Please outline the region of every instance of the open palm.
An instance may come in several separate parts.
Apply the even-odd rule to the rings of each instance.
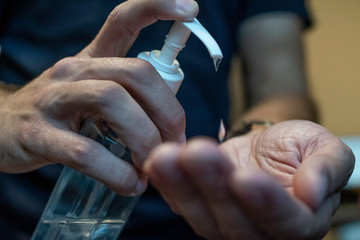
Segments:
[[[265,131],[261,131],[233,138],[225,142],[221,147],[236,167],[240,168],[255,167],[263,170],[276,178],[281,184],[285,188],[293,195],[294,190],[294,179],[298,170],[305,162],[318,160],[322,153],[332,154],[334,158],[341,158],[346,147],[326,129],[315,124],[305,121],[288,121],[273,126]]]
[[[326,129],[314,123],[306,121],[289,121],[276,124],[264,131],[255,131],[243,136],[233,138],[220,145],[209,139],[201,138],[190,140],[186,146],[180,146],[173,144],[165,144],[157,148],[148,159],[145,169],[151,180],[175,212],[183,216],[198,234],[208,239],[290,239],[314,239],[321,238],[328,230],[330,219],[338,206],[340,196],[339,191],[346,183],[352,171],[354,159],[352,151]]]

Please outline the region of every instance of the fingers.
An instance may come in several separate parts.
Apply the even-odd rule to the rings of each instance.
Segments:
[[[23,133],[21,144],[24,150],[30,152],[34,157],[43,156],[50,163],[60,163],[71,167],[102,182],[109,187],[120,194],[128,196],[133,196],[141,194],[146,189],[147,183],[146,178],[138,173],[135,167],[128,163],[119,159],[108,151],[100,144],[92,140],[65,129],[60,125],[54,123],[54,127],[47,122],[32,124],[28,121],[22,130],[28,133]],[[27,131],[30,127],[32,131]]]
[[[56,79],[64,83],[51,92],[51,98],[45,104],[47,109],[54,109],[54,111],[64,110],[63,116],[67,112],[74,114],[78,111],[87,112],[87,116],[101,118],[106,121],[109,125],[132,151],[139,167],[151,149],[162,141],[178,141],[182,139],[185,131],[185,115],[183,109],[171,91],[153,68],[146,62],[138,59],[125,59],[107,58],[87,60],[82,59],[68,58],[55,65],[50,74]]]
[[[131,149],[134,162],[139,168],[152,148],[161,143],[161,137],[158,129],[139,105],[121,86],[111,81],[98,81],[94,80],[90,81],[85,80],[65,85],[63,83],[62,91],[58,91],[56,95],[54,92],[53,98],[46,109],[53,109],[54,112],[49,112],[56,118],[66,117],[71,119],[76,116],[81,119],[87,118],[100,119],[106,121],[111,128],[115,131],[124,144]],[[74,122],[80,120],[74,119]]]
[[[219,151],[218,146],[215,142],[197,140],[190,142],[180,161],[180,165],[188,175],[193,184],[198,191],[200,196],[204,199],[205,204],[215,221],[217,230],[224,239],[264,239],[262,235],[247,217],[237,203],[228,188],[228,179],[232,174],[234,167],[228,160],[223,153]],[[211,228],[203,229],[202,235],[205,237]],[[202,225],[202,222],[196,222],[197,225]]]
[[[264,239],[262,234],[259,234],[253,224],[248,221],[232,196],[228,190],[227,181],[231,173],[233,167],[218,149],[215,143],[208,140],[192,140],[184,147],[173,144],[166,144],[159,147],[152,153],[146,163],[144,169],[153,183],[159,190],[175,212],[181,214],[189,223],[198,234],[208,239],[238,239],[242,238],[247,239]],[[250,235],[248,234],[257,232],[257,234]]]
[[[293,175],[290,175],[286,185],[276,172],[264,172],[246,156],[242,161],[231,163],[219,149],[217,145],[206,140],[193,140],[188,142],[187,146],[165,145],[158,147],[150,156],[145,165],[145,171],[152,181],[175,211],[183,216],[198,233],[208,239],[286,239],[290,236],[294,239],[319,239],[328,231],[332,216],[339,204],[340,196],[339,191],[345,184],[352,170],[354,160],[351,151],[336,138],[323,128],[308,122],[302,122],[302,130],[306,127],[306,131],[300,132],[295,131],[297,138],[301,140],[296,146],[300,150],[297,158],[301,161]],[[293,132],[289,131],[286,137],[293,139]]]
[[[185,131],[185,116],[182,108],[171,91],[153,68],[138,66],[137,62],[148,64],[141,60],[133,62],[129,59],[124,60],[116,59],[83,59],[69,58],[61,61],[38,78],[17,92],[8,102],[7,108],[11,110],[7,117],[10,126],[17,126],[26,129],[19,131],[20,139],[22,145],[19,149],[27,149],[20,153],[16,152],[12,158],[22,161],[21,171],[27,171],[46,164],[58,162],[71,166],[100,180],[120,193],[129,194],[130,190],[136,193],[140,192],[134,184],[134,180],[128,179],[132,176],[140,177],[135,170],[120,161],[105,149],[94,143],[90,139],[78,138],[80,123],[87,118],[104,121],[115,131],[120,138],[132,151],[134,162],[139,169],[151,149],[163,141],[170,140],[177,141]],[[73,149],[73,154],[64,154]],[[5,166],[10,171],[15,171],[11,167]],[[56,135],[51,138],[51,131]],[[15,165],[15,160],[8,164]],[[109,175],[107,171],[116,172]]]
[[[326,132],[321,134],[317,140],[317,145],[310,143],[309,145],[314,147],[308,150],[309,153],[304,155],[303,162],[297,171],[294,180],[294,194],[308,204],[312,209],[316,209],[331,195],[340,191],[346,184],[353,170],[355,158],[351,150],[335,136],[328,132]]]
[[[106,57],[113,56],[124,57],[128,50],[135,40],[141,29],[159,20],[173,20],[190,21],[198,14],[198,6],[196,2],[192,0],[174,0],[170,1],[166,0],[129,0],[119,5],[112,11],[104,25],[95,39],[79,56],[102,57]]]
[[[194,230],[200,234],[211,228],[213,230],[208,232],[208,236],[212,236],[213,240],[217,236],[216,225],[203,200],[199,197],[197,189],[192,185],[191,181],[178,165],[179,156],[183,150],[181,146],[173,143],[166,143],[154,150],[145,163],[144,170],[156,187],[169,204],[175,213],[182,214],[189,223],[194,229]],[[202,224],[198,224],[200,221]]]
[[[190,140],[186,147],[173,144],[166,144],[158,147],[153,151],[145,164],[144,170],[154,185],[160,192],[176,213],[181,214],[189,223],[198,234],[208,239],[286,239],[289,235],[296,239],[307,239],[317,237],[321,238],[328,230],[330,219],[339,203],[339,194],[334,194],[325,199],[319,208],[315,211],[302,201],[289,194],[293,189],[285,189],[277,180],[260,170],[255,170],[249,166],[245,169],[241,170],[232,165],[218,149],[216,144],[205,140]]]

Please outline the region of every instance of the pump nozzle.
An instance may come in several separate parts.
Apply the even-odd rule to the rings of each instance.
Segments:
[[[149,52],[140,53],[138,57],[148,61],[155,67],[167,83],[174,93],[176,93],[184,77],[183,73],[179,67],[179,64],[176,58],[178,54],[185,46],[187,40],[192,32],[202,41],[208,50],[210,55],[214,62],[216,72],[223,56],[219,46],[207,30],[203,27],[199,21],[195,18],[192,22],[185,22],[175,21],[166,38],[165,43],[160,51],[156,50]]]
[[[215,70],[217,71],[220,63],[223,57],[223,55],[220,48],[217,43],[214,39],[210,34],[196,18],[193,21],[189,22],[182,22],[182,24],[186,27],[192,32],[201,40],[208,50],[211,57],[214,61]]]

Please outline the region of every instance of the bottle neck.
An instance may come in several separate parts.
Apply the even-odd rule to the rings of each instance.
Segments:
[[[180,22],[176,20],[169,32],[165,40],[165,43],[162,48],[158,57],[159,61],[163,62],[165,64],[172,65],[174,61],[179,53],[185,46],[186,42],[188,39],[191,33],[191,31]]]

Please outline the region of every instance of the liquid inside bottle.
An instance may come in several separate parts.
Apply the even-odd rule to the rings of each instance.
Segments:
[[[54,189],[33,235],[31,240],[90,240],[94,239],[105,240],[113,240],[117,239],[139,197],[125,197],[117,194],[98,181],[88,176],[84,175],[69,167],[64,168]],[[99,142],[122,160],[130,162],[131,158],[129,150],[121,144],[115,141],[112,136],[99,130],[95,124],[90,121],[86,121],[82,128],[82,134]]]

